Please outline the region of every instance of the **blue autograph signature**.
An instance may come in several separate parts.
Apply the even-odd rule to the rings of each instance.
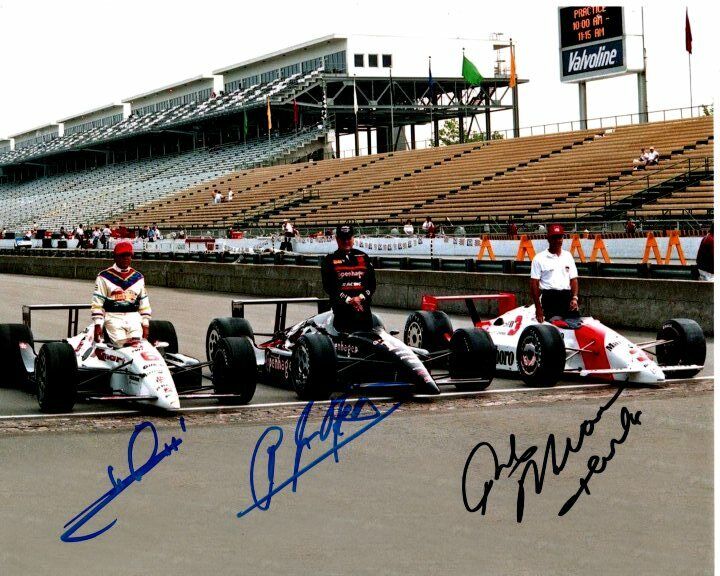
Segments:
[[[339,449],[349,443],[392,414],[402,403],[393,404],[387,411],[382,412],[367,398],[359,398],[354,404],[348,403],[345,395],[331,401],[318,429],[306,436],[306,428],[313,406],[313,401],[308,402],[298,420],[295,430],[295,456],[293,474],[279,484],[275,485],[275,472],[276,454],[283,442],[283,430],[277,426],[269,426],[258,439],[252,456],[250,468],[250,486],[254,504],[237,513],[237,517],[242,517],[255,509],[268,510],[273,496],[290,485],[293,492],[297,491],[298,478],[331,455],[339,462]],[[256,488],[255,469],[259,454],[263,445],[267,454],[266,472],[267,484],[264,494],[260,497]],[[315,440],[315,448],[321,445],[332,435],[332,445],[312,461],[303,465],[302,458],[304,451],[313,449],[311,443]],[[346,434],[341,429],[344,422],[368,422],[364,426],[340,440]]]
[[[129,473],[127,477],[120,479],[115,478],[112,466],[108,466],[107,471],[112,487],[105,493],[75,516],[62,527],[67,529],[61,534],[60,539],[64,542],[78,542],[88,540],[99,536],[113,527],[118,520],[115,519],[103,528],[89,534],[75,535],[77,531],[128,487],[138,481],[165,458],[178,449],[183,440],[172,437],[170,443],[165,443],[164,448],[158,452],[158,438],[155,426],[149,420],[136,425],[128,444],[128,465]],[[152,453],[143,465],[138,468],[135,467],[133,451],[136,438],[147,428],[152,435],[153,443]],[[180,424],[182,431],[186,431],[184,418],[180,416]]]

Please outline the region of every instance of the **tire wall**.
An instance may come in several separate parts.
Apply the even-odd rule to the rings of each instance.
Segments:
[[[580,301],[582,313],[596,317],[611,326],[655,331],[665,319],[680,317],[695,319],[707,334],[713,334],[713,283],[682,280],[651,280],[645,279],[580,277]],[[135,263],[149,285],[267,297],[323,296],[319,268],[310,266],[231,264],[142,260]],[[373,301],[375,305],[407,309],[418,309],[423,294],[441,295],[504,292],[516,293],[519,304],[530,304],[527,276],[521,275],[456,272],[377,270],[378,287]],[[93,280],[102,268],[111,265],[110,261],[94,258],[64,258],[52,257],[0,256],[0,273],[5,273]],[[493,316],[498,312],[495,303],[477,302],[477,306],[482,316]],[[448,312],[463,313],[465,309],[462,303],[442,307]]]

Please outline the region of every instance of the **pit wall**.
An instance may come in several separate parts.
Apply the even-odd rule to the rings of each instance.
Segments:
[[[582,314],[593,316],[611,326],[655,331],[665,319],[677,317],[694,318],[708,335],[713,333],[713,283],[682,280],[651,280],[643,279],[580,277],[580,301]],[[137,264],[150,286],[230,293],[263,297],[288,297],[323,296],[319,271],[317,267],[231,264],[192,262],[142,261]],[[516,293],[520,305],[530,303],[527,277],[495,273],[377,270],[378,287],[373,301],[375,305],[412,310],[418,308],[423,294],[443,295],[506,292]],[[0,256],[0,273],[93,280],[100,269],[112,263],[93,258],[72,258]],[[482,316],[490,317],[497,313],[496,303],[477,302],[477,306]],[[450,312],[464,312],[462,303],[442,308]],[[89,284],[88,299],[92,290]]]

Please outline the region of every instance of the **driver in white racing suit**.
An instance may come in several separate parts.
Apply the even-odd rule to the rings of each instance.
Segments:
[[[103,336],[103,324],[109,337],[114,344],[121,346],[133,339],[147,339],[149,332],[149,322],[152,315],[143,275],[130,266],[133,254],[132,243],[122,240],[115,247],[113,253],[114,265],[100,272],[97,278],[91,304],[91,313],[94,323],[94,341],[99,342]]]

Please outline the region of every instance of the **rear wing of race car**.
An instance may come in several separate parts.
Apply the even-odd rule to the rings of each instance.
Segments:
[[[494,300],[498,302],[499,311],[498,315],[502,315],[507,312],[517,307],[517,303],[515,295],[511,293],[499,293],[495,294],[475,295],[441,296],[437,296],[425,295],[422,297],[421,310],[432,311],[438,310],[439,306],[442,302],[455,301],[464,301],[466,305],[473,324],[480,322],[480,318],[474,303],[477,300]]]
[[[271,337],[285,330],[286,326],[287,312],[287,304],[317,303],[317,313],[319,314],[330,310],[330,302],[328,298],[306,297],[302,298],[265,299],[249,300],[233,300],[231,304],[231,309],[232,317],[240,318],[244,318],[245,312],[245,306],[252,305],[276,305],[274,325],[274,331],[271,333],[254,332],[258,335]]]
[[[70,305],[62,304],[46,304],[42,305],[22,305],[22,319],[24,324],[32,331],[32,312],[40,310],[68,310],[68,315],[67,334],[66,338],[70,338],[78,333],[79,317],[79,310],[91,309],[89,304],[74,304]],[[42,343],[57,341],[57,339],[53,340],[43,339],[34,339],[35,342]]]

